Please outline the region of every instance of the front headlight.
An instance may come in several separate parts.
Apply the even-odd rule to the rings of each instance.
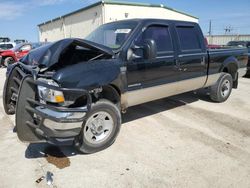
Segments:
[[[61,103],[65,102],[65,101],[64,97],[63,92],[47,88],[43,86],[38,86],[38,91],[40,99],[47,102],[56,103]],[[55,81],[51,80],[39,79],[39,81],[41,81],[53,86],[59,87],[59,86]]]

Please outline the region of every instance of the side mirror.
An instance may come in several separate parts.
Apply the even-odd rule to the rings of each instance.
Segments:
[[[156,58],[157,54],[157,49],[155,41],[151,39],[147,39],[146,41],[145,39],[145,42],[143,46],[144,55],[144,59],[151,60]]]
[[[131,48],[128,50],[127,55],[127,60],[130,61],[137,59],[140,59],[151,60],[155,58],[156,58],[157,54],[157,50],[156,46],[155,41],[151,39],[147,39],[142,46],[138,46],[133,44]],[[134,53],[139,50],[140,50],[140,53]]]

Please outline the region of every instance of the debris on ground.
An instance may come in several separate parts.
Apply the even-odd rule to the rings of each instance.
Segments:
[[[70,161],[68,157],[60,150],[61,149],[55,146],[50,146],[46,148],[44,152],[46,160],[48,161],[48,163],[55,165],[57,168],[62,169],[70,166]]]
[[[43,177],[42,175],[40,178],[36,180],[36,183],[40,184],[39,183],[46,178],[44,176]]]
[[[53,173],[48,171],[46,174],[46,179],[47,185],[50,185],[48,186],[52,185],[53,181]]]

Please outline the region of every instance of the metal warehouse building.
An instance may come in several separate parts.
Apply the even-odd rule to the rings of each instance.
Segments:
[[[233,41],[250,41],[250,35],[213,35],[211,36],[207,36],[207,41],[208,39],[209,44],[222,45],[226,45],[228,42]]]
[[[116,1],[104,0],[83,8],[76,11],[54,19],[38,25],[39,29],[39,34],[40,42],[52,42],[60,39],[74,37],[79,38],[83,38],[89,34],[92,31],[102,24],[119,20],[135,18],[155,18],[168,19],[190,21],[194,22],[198,22],[198,18],[180,11],[173,9],[163,5],[149,4],[139,3],[135,3]]]

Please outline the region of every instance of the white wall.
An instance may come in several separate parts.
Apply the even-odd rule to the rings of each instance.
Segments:
[[[48,42],[51,42],[59,40],[65,38],[83,38],[85,37],[92,31],[103,23],[102,9],[102,5],[100,5],[95,7],[73,14],[65,17],[40,26],[39,29],[40,41],[43,42],[47,39]]]
[[[50,42],[64,38],[63,27],[63,21],[61,20],[57,20],[46,24],[39,27],[39,34],[40,42],[45,42],[47,40],[49,42]]]
[[[250,41],[250,35],[216,35],[212,36],[207,36],[207,39],[209,44],[222,45],[226,45],[228,42],[233,41]]]
[[[111,22],[113,21],[126,19],[125,14],[128,13],[128,15],[127,19],[136,18],[150,18],[167,19],[178,20],[187,21],[198,22],[198,19],[179,13],[165,8],[159,7],[145,7],[141,6],[121,5],[106,4],[104,5],[105,11],[105,23]]]
[[[103,24],[102,13],[102,6],[100,5],[84,11],[74,14],[65,18],[65,20],[66,38],[72,37],[83,38],[87,36],[88,34],[99,26]]]

